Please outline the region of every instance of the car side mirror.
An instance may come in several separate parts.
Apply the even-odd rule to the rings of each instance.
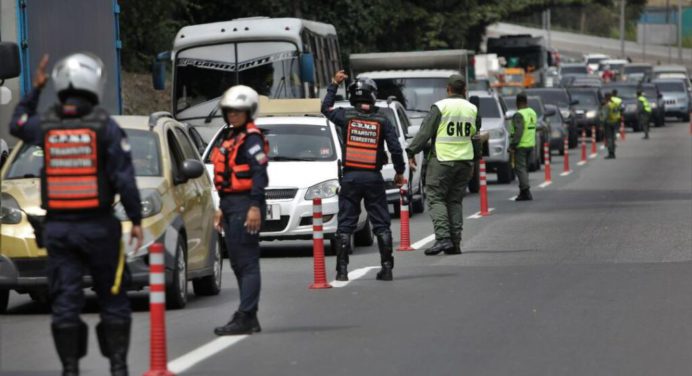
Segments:
[[[199,178],[204,172],[205,168],[201,161],[194,159],[186,159],[182,164],[181,169],[181,173],[182,177],[186,179],[186,180]]]
[[[300,63],[300,67],[301,77],[302,81],[311,84],[313,84],[315,80],[314,78],[315,74],[315,64],[313,54],[306,52],[301,55]]]
[[[166,63],[170,60],[171,56],[171,51],[166,51],[158,54],[152,66],[152,81],[154,89],[160,91],[165,90],[166,76]]]
[[[8,42],[0,42],[0,81],[7,79],[15,78],[19,76],[21,72],[19,53],[19,49],[16,43]]]

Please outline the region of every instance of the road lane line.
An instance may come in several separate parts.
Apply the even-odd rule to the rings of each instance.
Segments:
[[[247,338],[249,335],[240,335],[238,336],[224,336],[216,339],[191,351],[184,355],[173,360],[168,363],[168,368],[172,373],[177,374],[185,372],[197,364],[205,360],[229,347],[238,343]]]
[[[378,266],[370,266],[356,269],[348,273],[349,281],[330,281],[331,286],[335,288],[339,288],[347,286],[351,282],[355,280],[359,279],[366,275],[370,270],[377,269],[381,268]]]
[[[590,154],[589,158],[591,159],[595,159],[598,155],[597,153],[592,153],[594,154]]]
[[[565,172],[563,172],[559,175],[561,176],[567,176],[571,174],[572,172],[572,170]]]
[[[587,162],[585,161],[580,161],[576,164],[580,166],[586,165]]]
[[[435,235],[433,234],[430,235],[412,244],[411,247],[415,249],[419,249],[424,246],[426,245],[435,239]]]
[[[467,219],[477,219],[484,218],[484,216],[482,216],[480,211],[472,215],[467,217]],[[489,207],[488,212],[490,212],[494,211],[494,208],[490,208]]]
[[[509,198],[508,200],[511,201],[515,201],[518,196],[515,195],[515,196]]]
[[[547,181],[543,182],[543,183],[539,185],[539,188],[545,188],[551,185],[552,183],[552,181]]]

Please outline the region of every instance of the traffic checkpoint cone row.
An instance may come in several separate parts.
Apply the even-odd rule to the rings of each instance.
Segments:
[[[410,205],[408,193],[408,182],[404,179],[404,183],[400,189],[400,244],[396,251],[414,251],[415,249],[411,247],[410,234],[410,216],[409,205]]]
[[[592,132],[591,139],[591,153],[592,155],[596,155],[597,153],[597,128],[594,126],[592,126],[591,129],[591,134]]]
[[[486,173],[486,162],[481,158],[479,162],[479,175],[480,185],[479,189],[480,197],[480,216],[486,216],[490,215],[488,204],[487,178]]]
[[[333,287],[327,282],[324,249],[323,221],[322,210],[322,199],[316,196],[313,200],[313,249],[314,271],[314,282],[308,287],[311,289],[327,289]]]
[[[543,147],[544,151],[545,167],[544,165],[545,175],[545,182],[547,183],[551,182],[551,174],[550,153],[550,147],[548,142],[545,142]]]
[[[587,153],[586,138],[586,134],[585,129],[582,129],[581,146],[581,158],[580,162],[583,164],[587,163]]]
[[[563,167],[563,174],[566,174],[572,171],[570,169],[569,154],[569,141],[568,137],[565,137],[564,140],[563,146],[564,150]]]
[[[165,313],[166,309],[165,294],[165,255],[164,246],[160,243],[154,243],[149,248],[149,260],[150,268],[149,279],[150,301],[150,368],[143,376],[174,376],[174,374],[167,369],[167,355]]]

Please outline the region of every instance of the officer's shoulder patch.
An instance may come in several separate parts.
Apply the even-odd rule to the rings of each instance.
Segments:
[[[260,145],[256,144],[249,148],[248,151],[251,155],[254,155],[261,151],[261,149],[262,149]]]
[[[259,164],[264,165],[268,163],[268,158],[266,154],[267,153],[261,152],[257,154],[256,153],[255,158]]]
[[[17,124],[17,125],[21,127],[21,126],[25,125],[29,118],[28,114],[26,113],[25,113],[18,119]]]
[[[126,152],[130,152],[131,150],[131,146],[127,137],[123,137],[121,140],[120,147],[121,145],[122,150]]]

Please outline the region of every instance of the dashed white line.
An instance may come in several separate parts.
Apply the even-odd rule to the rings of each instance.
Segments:
[[[594,154],[590,154],[589,158],[591,159],[595,159],[598,155],[597,153],[592,153]]]
[[[411,247],[415,249],[420,249],[421,247],[426,245],[435,239],[435,235],[433,234],[430,235],[412,244]]]
[[[544,182],[537,187],[541,188],[545,188],[551,185],[552,183],[552,181],[546,181]]]
[[[480,211],[472,215],[467,217],[467,219],[477,219],[484,218],[484,216],[482,216]],[[490,208],[489,207],[488,212],[490,212],[494,211],[494,208]]]
[[[351,282],[355,280],[359,279],[366,275],[370,270],[377,269],[381,268],[378,266],[370,266],[356,269],[348,273],[349,281],[330,281],[331,286],[335,288],[339,288],[347,286]]]
[[[177,374],[184,372],[191,368],[195,365],[205,360],[231,346],[237,344],[249,336],[247,335],[240,335],[238,336],[226,336],[220,337],[184,355],[173,360],[168,363],[168,368],[172,373]]]
[[[582,166],[587,164],[587,162],[585,161],[579,161],[577,164],[577,165]]]
[[[511,197],[507,200],[511,201],[515,201],[518,196],[517,197],[516,195]]]
[[[573,171],[572,170],[568,170],[570,171],[563,172],[559,175],[562,176],[567,176],[571,174],[572,174]]]

